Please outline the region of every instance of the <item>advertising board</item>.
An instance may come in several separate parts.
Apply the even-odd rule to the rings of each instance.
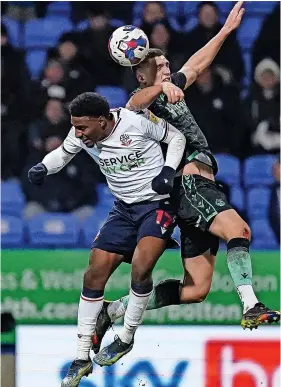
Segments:
[[[88,262],[88,250],[83,250],[2,250],[2,271],[1,275],[2,297],[2,311],[11,311],[19,324],[75,324],[76,320],[79,297],[82,285],[83,274]],[[225,253],[221,251],[218,255],[213,278],[211,291],[204,303],[189,305],[173,306],[146,312],[144,324],[203,324],[228,325],[240,323],[242,310],[240,301],[235,290],[234,285],[228,270]],[[279,252],[253,252],[252,257],[254,274],[253,279],[254,288],[261,301],[273,308],[278,309],[280,304],[280,261]],[[153,275],[155,285],[163,279],[174,278],[182,279],[183,275],[179,251],[167,251],[161,258],[156,266]],[[106,287],[105,299],[117,299],[127,294],[130,284],[130,265],[122,264],[113,275]]]
[[[244,331],[240,328],[220,326],[213,327],[141,326],[136,335],[134,348],[131,352],[114,365],[110,367],[101,367],[94,365],[93,374],[87,378],[83,378],[80,387],[280,387],[280,357],[279,350],[280,340],[278,327],[262,327],[254,331]],[[17,335],[17,387],[59,387],[62,380],[71,362],[76,357],[76,328],[69,326],[23,326],[18,328]],[[120,326],[107,333],[103,345],[107,344],[113,340],[115,334],[119,332]]]

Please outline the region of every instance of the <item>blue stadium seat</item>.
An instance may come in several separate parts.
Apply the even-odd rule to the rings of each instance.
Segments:
[[[272,155],[259,155],[257,156],[252,156],[245,160],[244,167],[244,183],[246,187],[254,186],[269,185],[273,184],[274,180],[272,173],[273,164],[276,160],[276,157]]]
[[[222,181],[227,184],[231,186],[240,186],[241,178],[241,168],[240,161],[235,157],[230,155],[224,154],[216,154],[215,157],[217,161],[218,165],[218,170],[217,179]]]
[[[197,16],[190,16],[192,17],[188,17],[186,22],[184,26],[183,25],[183,30],[184,32],[188,32],[195,28],[198,24],[198,20]]]
[[[33,79],[37,79],[39,76],[45,65],[47,56],[46,51],[45,49],[41,49],[37,50],[28,50],[26,54],[26,63],[29,71]]]
[[[1,244],[2,248],[15,247],[19,247],[24,244],[24,232],[23,223],[21,219],[12,216],[6,215],[2,215],[1,220]]]
[[[31,20],[26,23],[25,32],[25,48],[29,48],[50,47],[55,46],[60,36],[64,33],[72,30],[73,26],[69,20],[65,18],[53,19],[55,18],[47,18],[41,19]]]
[[[196,20],[198,20],[197,15],[197,8],[200,3],[200,1],[183,1],[185,2],[181,2],[182,12],[183,16],[187,17],[188,18],[193,15],[196,16]]]
[[[250,13],[265,14],[271,13],[275,7],[278,3],[277,1],[247,1],[244,5],[246,12],[250,14]]]
[[[2,214],[11,215],[15,216],[20,217],[25,203],[25,197],[22,191],[20,184],[15,179],[10,181],[5,181],[1,183],[1,210]]]
[[[98,207],[103,206],[109,207],[111,208],[115,199],[115,198],[111,192],[106,184],[100,184],[97,186],[98,202]]]
[[[47,8],[47,17],[59,17],[70,18],[71,14],[71,2],[67,1],[54,1],[50,3]]]
[[[270,189],[268,188],[253,188],[248,191],[247,198],[247,205],[248,215],[251,220],[259,220],[268,219],[268,215],[270,198]]]
[[[227,15],[231,10],[236,3],[235,1],[215,1],[215,2],[219,9],[221,13]]]
[[[84,241],[85,246],[89,248],[90,248],[91,245],[96,236],[97,236],[98,232],[104,223],[107,218],[108,213],[104,211],[103,215],[102,213],[96,213],[92,216],[88,217],[84,222],[82,226],[82,237]]]
[[[252,242],[251,247],[254,249],[260,250],[265,249],[278,249],[279,245],[272,230],[270,225],[267,220],[254,220],[254,221],[250,223],[252,232]]]
[[[245,208],[245,196],[244,191],[241,187],[237,187],[235,186],[230,188],[230,203],[239,211],[243,211]]]
[[[247,16],[242,22],[237,32],[237,37],[240,44],[242,48],[251,48],[259,33],[262,25],[263,20],[263,16],[255,17],[251,17]]]
[[[105,97],[108,101],[111,109],[112,108],[125,107],[126,104],[128,100],[128,96],[127,92],[123,89],[119,87],[111,86],[97,86],[96,91],[98,93]]]
[[[21,42],[22,42],[21,38],[20,29],[20,25],[19,21],[12,19],[6,16],[2,16],[1,22],[6,26],[8,32],[8,36],[12,46],[17,47],[17,48],[21,46]]]
[[[60,213],[51,213],[47,214],[41,214],[29,220],[27,224],[28,228],[28,233],[29,245],[33,247],[77,247],[79,244],[79,222],[76,217],[70,214]]]

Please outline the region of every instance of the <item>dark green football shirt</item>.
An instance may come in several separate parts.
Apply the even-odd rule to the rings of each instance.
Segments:
[[[161,94],[153,103],[149,108],[155,115],[165,120],[172,125],[176,127],[179,131],[185,135],[186,139],[186,148],[184,157],[178,169],[180,169],[187,163],[195,159],[213,167],[215,174],[217,170],[217,164],[209,148],[207,140],[184,101],[179,102],[175,104],[171,104],[169,103],[165,94]],[[186,82],[186,78],[184,74],[180,72],[172,74],[171,78],[173,84],[184,90]],[[134,94],[140,89],[137,89],[132,93]]]

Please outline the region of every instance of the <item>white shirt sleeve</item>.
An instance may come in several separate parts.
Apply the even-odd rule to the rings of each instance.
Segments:
[[[48,175],[53,174],[58,172],[73,159],[76,154],[79,153],[82,148],[79,140],[75,136],[74,128],[71,129],[68,135],[65,139],[62,145],[53,151],[46,155],[42,161],[42,163],[46,166]]]
[[[151,112],[147,108],[143,113],[140,121],[141,125],[138,129],[140,130],[143,135],[154,140],[168,144],[168,147],[166,157],[165,166],[168,166],[176,170],[180,163],[184,153],[186,143],[186,139],[184,135],[173,126],[164,120],[157,117]]]

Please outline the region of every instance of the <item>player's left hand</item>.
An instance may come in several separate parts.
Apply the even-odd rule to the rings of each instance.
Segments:
[[[168,194],[172,191],[174,182],[175,174],[176,176],[176,171],[172,168],[168,166],[164,166],[161,171],[159,175],[155,177],[152,181],[152,189],[156,192],[161,195]]]
[[[245,10],[242,6],[244,2],[242,1],[238,1],[231,11],[223,27],[223,28],[227,33],[231,33],[234,30],[238,28],[240,24],[242,19],[245,12]]]

